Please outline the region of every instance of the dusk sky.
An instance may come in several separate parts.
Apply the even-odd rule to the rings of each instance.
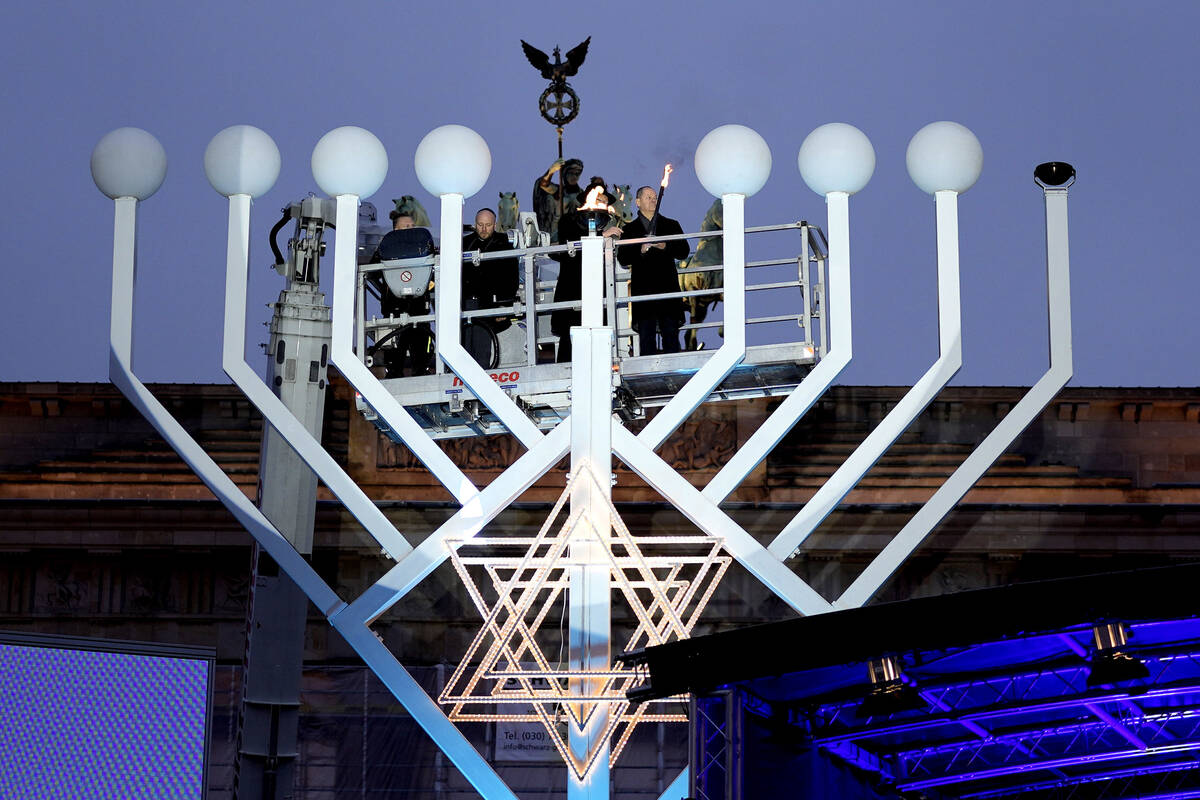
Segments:
[[[907,177],[903,155],[911,135],[928,122],[951,119],[972,129],[984,146],[983,176],[960,200],[964,367],[956,385],[1029,385],[1047,365],[1043,204],[1031,171],[1040,161],[1069,160],[1080,174],[1069,195],[1075,386],[1200,386],[1196,201],[1200,3],[1184,0],[1123,3],[1008,0],[1004,2],[785,2],[602,4],[332,2],[273,4],[219,0],[204,3],[62,2],[13,4],[6,13],[1,58],[7,78],[2,145],[5,259],[0,380],[105,381],[114,205],[92,184],[88,157],[99,138],[117,126],[139,126],[158,136],[169,156],[166,183],[141,208],[135,370],[146,381],[219,382],[226,203],[205,180],[201,158],[211,136],[232,123],[254,124],[275,137],[284,165],[276,186],[253,206],[249,343],[266,341],[267,305],[282,288],[266,240],[281,207],[317,189],[309,168],[312,146],[330,128],[356,124],[374,132],[389,150],[390,173],[374,201],[385,214],[393,197],[416,194],[437,219],[437,205],[414,178],[413,152],[426,132],[447,122],[471,126],[490,143],[494,170],[480,194],[465,201],[469,213],[514,190],[527,210],[532,182],[556,156],[554,130],[538,116],[536,100],[546,83],[522,57],[520,38],[548,52],[593,37],[587,61],[572,83],[582,99],[581,114],[566,128],[566,154],[584,159],[585,175],[633,185],[656,182],[665,160],[677,166],[662,212],[695,231],[710,203],[691,166],[695,145],[711,128],[734,121],[757,129],[772,149],[774,165],[766,188],[746,202],[748,225],[825,219],[823,200],[806,188],[796,168],[796,150],[810,130],[826,122],[851,122],[870,136],[878,156],[875,176],[850,204],[855,355],[842,384],[912,385],[937,357],[934,204]]]

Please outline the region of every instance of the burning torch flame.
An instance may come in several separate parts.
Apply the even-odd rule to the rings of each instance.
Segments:
[[[663,189],[667,188],[669,181],[669,176],[673,171],[673,166],[668,162],[664,167],[663,176],[660,185]]]
[[[603,211],[614,214],[615,210],[612,206],[600,203],[599,198],[604,191],[602,186],[595,186],[590,190],[586,196],[585,201],[580,207],[580,211]]]

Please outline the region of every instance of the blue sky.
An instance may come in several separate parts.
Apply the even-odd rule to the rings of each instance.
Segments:
[[[903,157],[909,138],[927,122],[949,118],[972,128],[984,147],[983,177],[960,201],[965,362],[956,384],[1030,384],[1044,371],[1047,361],[1043,211],[1031,169],[1042,160],[1069,160],[1080,172],[1070,203],[1076,385],[1198,386],[1196,302],[1200,281],[1193,257],[1196,204],[1200,2],[827,2],[655,3],[639,8],[592,4],[249,3],[218,0],[206,3],[27,3],[8,9],[1,57],[8,77],[0,162],[8,191],[0,380],[105,380],[113,207],[92,185],[87,162],[96,140],[113,128],[131,124],[152,131],[168,150],[169,170],[163,189],[141,207],[135,368],[148,381],[223,382],[219,353],[226,205],[205,181],[201,156],[210,137],[232,123],[256,124],[275,137],[284,158],[280,180],[253,208],[250,343],[266,340],[267,308],[281,287],[265,239],[282,206],[316,189],[308,163],[322,133],[348,123],[371,129],[388,147],[391,169],[375,203],[410,193],[435,206],[416,181],[411,156],[425,132],[451,121],[473,127],[489,141],[494,163],[491,179],[467,209],[493,204],[499,191],[517,191],[526,209],[532,180],[554,158],[554,130],[537,116],[536,99],[544,84],[520,53],[519,38],[547,50],[593,37],[587,62],[572,83],[582,98],[581,116],[566,129],[567,152],[586,161],[585,173],[632,185],[654,182],[667,159],[678,165],[663,211],[694,231],[710,202],[691,169],[691,154],[705,132],[734,121],[758,129],[772,149],[775,167],[765,189],[746,203],[748,224],[824,219],[823,201],[805,187],[795,167],[797,148],[810,130],[828,121],[852,122],[871,137],[879,161],[873,181],[850,202],[856,355],[842,383],[910,385],[937,358],[933,202],[908,180]]]

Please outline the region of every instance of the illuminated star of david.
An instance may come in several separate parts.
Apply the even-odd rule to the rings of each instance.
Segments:
[[[639,677],[631,668],[613,665],[603,670],[562,668],[563,633],[542,627],[553,608],[568,601],[571,568],[586,563],[571,555],[570,544],[598,543],[609,570],[612,588],[620,593],[638,622],[624,649],[628,650],[688,637],[732,558],[722,554],[722,540],[711,536],[633,536],[608,500],[611,528],[582,513],[572,514],[556,532],[553,526],[578,480],[589,480],[599,486],[590,470],[580,470],[564,491],[536,536],[484,536],[448,542],[452,562],[485,622],[439,698],[453,720],[541,722],[562,757],[580,777],[586,775],[606,742],[611,744],[609,760],[614,764],[637,724],[643,721],[686,721],[685,714],[648,713],[648,704],[631,708],[624,694]],[[596,709],[608,707],[608,725],[582,761],[568,754],[567,726],[586,729]],[[486,597],[480,585],[485,576],[491,590]],[[559,647],[555,658],[547,657],[547,647]],[[506,705],[511,713],[496,711]]]

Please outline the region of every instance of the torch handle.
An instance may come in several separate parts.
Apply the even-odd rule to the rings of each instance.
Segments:
[[[561,220],[564,210],[564,187],[565,181],[560,170],[559,175],[558,208],[558,219]],[[563,126],[557,126],[557,138],[558,160],[563,160]]]
[[[661,208],[662,199],[665,193],[667,187],[660,185],[657,196],[656,208],[653,216],[650,221],[649,230],[647,231],[647,235],[652,236],[656,235],[656,227]]]

